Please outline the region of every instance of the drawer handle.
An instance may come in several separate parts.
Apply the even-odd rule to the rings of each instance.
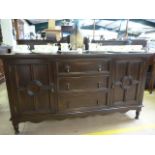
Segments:
[[[101,72],[102,70],[102,65],[98,65],[98,71]]]
[[[65,66],[65,70],[68,74],[70,71],[70,66],[68,65]]]
[[[99,101],[98,99],[96,104],[99,105]]]
[[[101,82],[98,82],[98,88],[101,88]]]
[[[66,87],[68,91],[70,88],[70,83],[66,83]]]
[[[50,90],[53,94],[54,90],[54,84],[52,83],[50,83]]]

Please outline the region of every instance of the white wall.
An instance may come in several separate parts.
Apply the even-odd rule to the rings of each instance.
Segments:
[[[7,45],[14,46],[16,45],[16,41],[14,37],[13,36],[13,30],[12,23],[11,19],[1,19],[1,24],[0,22],[1,26],[2,33],[3,39],[3,44]]]

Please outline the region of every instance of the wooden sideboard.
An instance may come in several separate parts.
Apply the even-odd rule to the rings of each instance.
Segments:
[[[150,68],[151,68],[150,72],[149,76],[150,74],[149,79],[148,89],[151,95],[151,93],[152,93],[155,86],[155,53],[151,58],[149,64]]]
[[[10,105],[11,119],[16,133],[19,133],[19,129],[18,124],[25,121],[38,122],[48,119],[62,119],[67,117],[80,116],[85,116],[89,114],[95,114],[99,113],[101,114],[118,111],[123,112],[130,110],[136,110],[136,119],[138,119],[140,111],[143,106],[142,104],[148,61],[150,54],[58,54],[54,55],[38,54],[5,54],[0,56],[3,59]]]
[[[2,60],[0,58],[0,84],[5,81],[5,77],[4,73],[3,64]],[[0,46],[0,54],[2,54],[7,53],[11,51],[11,50],[12,49],[7,46],[3,47],[5,46]]]
[[[4,73],[2,60],[0,60],[0,85],[3,81],[4,83],[5,78]]]

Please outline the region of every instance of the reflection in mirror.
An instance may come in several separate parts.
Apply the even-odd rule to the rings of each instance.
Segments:
[[[141,42],[130,41],[134,39],[138,39],[144,29],[143,27],[149,28],[148,26],[137,23],[133,20],[123,19],[86,19],[13,19],[12,22],[14,31],[13,31],[16,38],[18,44],[25,44],[30,46],[28,47],[32,50],[34,45],[40,45],[53,44],[57,46],[59,50],[73,50],[82,49],[89,50],[90,44],[93,49],[96,49],[96,43],[101,46],[108,45],[120,45],[141,44]]]
[[[71,20],[67,20],[69,22],[66,22],[66,20],[53,20],[54,19],[46,20],[35,20],[37,19],[31,20],[27,20],[15,19],[13,20],[12,21],[14,29],[16,32],[16,39],[19,40],[31,40],[29,39],[37,40],[48,40],[59,41],[64,37],[67,35],[71,34],[73,30],[73,26],[74,24]]]

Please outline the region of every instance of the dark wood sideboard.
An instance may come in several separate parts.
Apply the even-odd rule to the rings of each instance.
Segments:
[[[2,54],[0,57],[3,60],[10,106],[11,115],[11,119],[16,133],[19,133],[19,123],[27,121],[38,122],[48,119],[63,119],[67,117],[80,116],[85,116],[89,114],[101,114],[118,111],[123,112],[130,110],[136,110],[136,119],[138,119],[140,111],[143,106],[142,104],[148,61],[151,54],[58,54],[54,55],[46,54]]]
[[[2,60],[0,60],[0,84],[5,81],[5,78],[4,73]]]
[[[2,60],[0,58],[0,84],[5,81],[5,77],[4,73],[3,64]],[[7,46],[0,46],[0,54],[8,53],[11,52],[11,47]]]

